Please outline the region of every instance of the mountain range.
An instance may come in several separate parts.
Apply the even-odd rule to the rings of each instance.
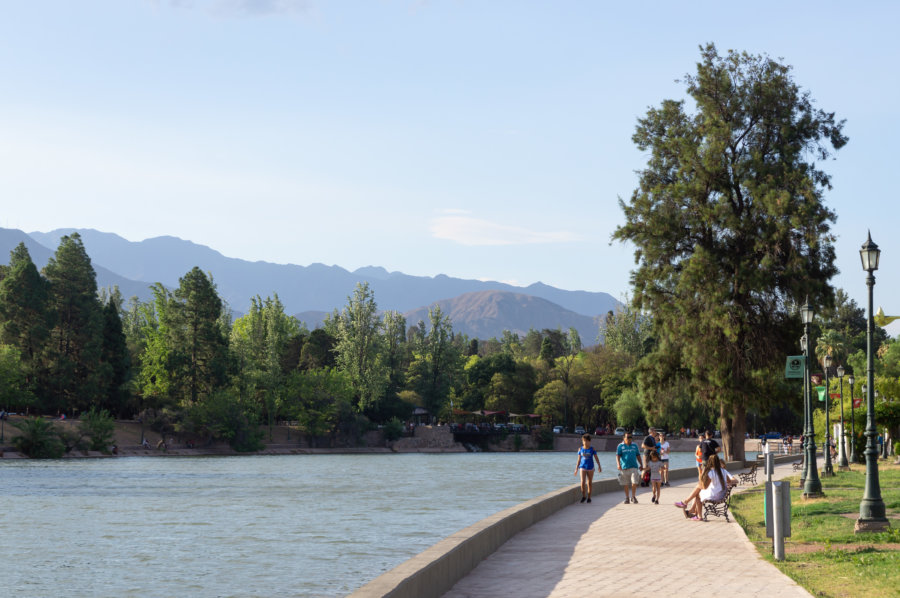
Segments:
[[[143,300],[150,299],[149,285],[159,282],[173,289],[178,286],[180,277],[196,266],[212,275],[220,295],[236,313],[246,312],[253,296],[267,297],[277,293],[287,311],[313,327],[328,313],[345,306],[357,283],[368,282],[379,308],[404,313],[410,325],[427,318],[428,307],[437,303],[451,319],[454,330],[482,339],[501,336],[504,329],[522,334],[530,328],[576,328],[586,346],[595,343],[598,336],[598,318],[620,304],[610,295],[602,292],[566,291],[539,282],[523,288],[499,282],[462,279],[439,274],[433,277],[413,276],[375,266],[360,268],[352,272],[340,267],[314,263],[308,266],[245,260],[227,257],[211,248],[171,236],[162,236],[134,243],[115,234],[88,229],[59,229],[48,232],[30,232],[0,228],[0,262],[20,242],[24,242],[37,266],[43,267],[56,248],[62,236],[78,232],[91,259],[100,287],[117,285],[125,297],[136,296]]]

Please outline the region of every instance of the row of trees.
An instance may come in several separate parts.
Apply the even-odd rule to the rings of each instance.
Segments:
[[[477,340],[454,332],[450,319],[435,306],[427,319],[410,326],[398,312],[380,313],[369,285],[359,285],[343,309],[330,314],[323,327],[311,331],[286,312],[278,298],[252,298],[249,312],[233,321],[210,276],[196,267],[183,276],[174,290],[155,283],[150,301],[124,300],[117,289],[97,289],[95,273],[78,233],[63,237],[55,254],[40,273],[22,244],[11,253],[9,266],[0,268],[0,401],[7,410],[72,415],[102,409],[120,418],[139,417],[162,433],[177,431],[202,439],[223,438],[242,448],[259,446],[258,425],[284,420],[296,421],[311,439],[358,434],[371,426],[409,417],[414,407],[424,407],[431,417],[447,421],[456,417],[452,409],[471,412],[483,409],[542,414],[550,422],[593,424],[615,422],[614,406],[622,391],[633,383],[632,369],[642,351],[647,326],[628,311],[606,317],[607,345],[585,351],[576,330],[531,330],[523,337],[507,332],[499,339]]]

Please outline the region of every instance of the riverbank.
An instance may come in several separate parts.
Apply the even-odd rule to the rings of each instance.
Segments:
[[[262,426],[264,449],[249,453],[236,451],[224,442],[201,444],[179,435],[168,435],[163,439],[160,434],[142,426],[138,421],[120,420],[115,423],[114,438],[115,452],[86,451],[76,450],[66,454],[63,458],[112,458],[120,456],[163,457],[263,455],[428,453],[461,453],[471,449],[501,452],[535,451],[538,447],[538,439],[530,434],[524,434],[518,437],[514,434],[486,436],[479,446],[467,445],[455,441],[452,433],[447,426],[416,426],[410,435],[393,441],[386,441],[380,430],[367,432],[359,438],[320,438],[311,443],[296,427],[286,425]],[[19,459],[28,457],[15,450],[11,440],[20,433],[12,424],[23,417],[12,416],[2,424],[4,440],[0,443],[0,459]],[[556,434],[554,438],[553,452],[574,452],[581,447],[581,436],[572,434]],[[613,452],[623,439],[613,436],[597,436],[593,444],[598,452]],[[697,439],[670,439],[671,452],[693,452],[697,444]],[[73,431],[80,423],[76,420],[55,420],[54,425]],[[745,443],[745,451],[749,453],[758,451],[758,441],[749,439]],[[141,445],[142,433],[150,448]],[[165,439],[165,449],[159,442]]]

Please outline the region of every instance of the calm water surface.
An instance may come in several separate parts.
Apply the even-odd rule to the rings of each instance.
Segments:
[[[3,505],[0,541],[3,595],[96,597],[343,596],[458,530],[510,506],[574,483],[575,453],[466,453],[462,454],[317,455],[172,458],[130,458],[52,461],[8,461],[0,463],[0,495]],[[600,453],[604,477],[611,477],[615,469],[613,453]],[[672,453],[672,467],[692,466],[694,454]]]

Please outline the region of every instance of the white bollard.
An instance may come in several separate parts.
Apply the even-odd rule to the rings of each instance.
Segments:
[[[773,541],[774,557],[776,561],[784,561],[784,515],[783,511],[784,505],[784,493],[787,488],[785,484],[781,482],[773,482],[773,498],[772,502],[773,512]]]

